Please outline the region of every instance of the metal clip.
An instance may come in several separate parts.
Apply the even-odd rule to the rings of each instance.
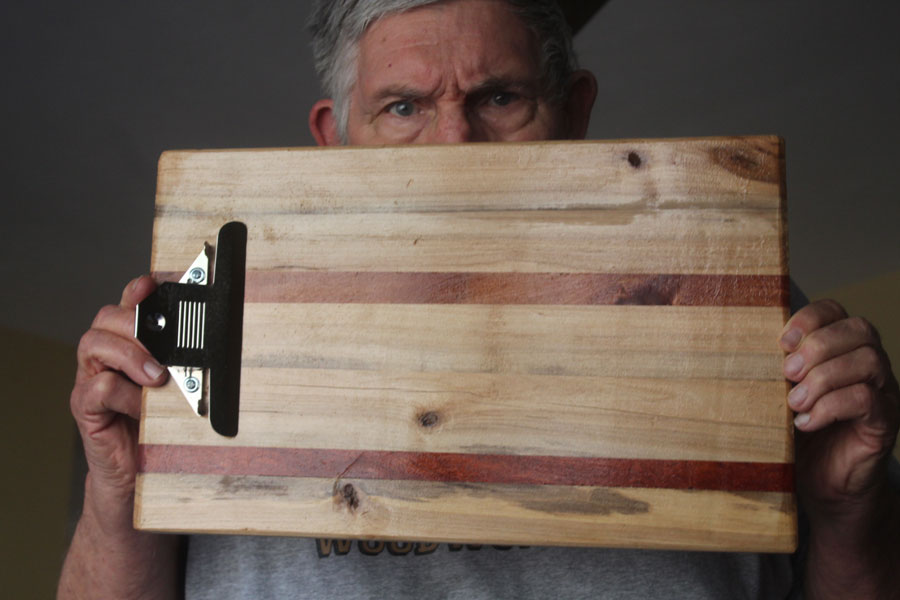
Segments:
[[[137,306],[135,336],[160,363],[168,366],[171,374],[196,414],[203,416],[208,413],[211,425],[218,434],[231,437],[237,434],[238,424],[247,229],[242,222],[229,222],[220,229],[215,250],[214,281],[209,285],[210,273],[207,245],[178,282],[165,282]],[[206,385],[206,371],[209,375],[209,386]]]

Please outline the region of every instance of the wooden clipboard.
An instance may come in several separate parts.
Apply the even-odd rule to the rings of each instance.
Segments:
[[[247,226],[238,434],[224,438],[192,412],[175,383],[144,392],[135,516],[137,528],[172,532],[220,532],[416,541],[791,552],[796,544],[792,427],[777,340],[788,313],[783,143],[776,137],[399,147],[166,152],[160,159],[151,269],[160,280],[177,280],[224,223],[237,220]]]

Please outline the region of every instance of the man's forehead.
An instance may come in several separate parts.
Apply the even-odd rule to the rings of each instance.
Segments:
[[[480,78],[508,79],[535,76],[538,61],[536,37],[503,0],[452,0],[386,16],[370,26],[360,41],[359,75],[366,88],[400,80],[434,75],[435,69],[452,69],[459,75]]]

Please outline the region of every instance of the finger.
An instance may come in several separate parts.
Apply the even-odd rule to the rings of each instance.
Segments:
[[[861,419],[871,421],[877,405],[878,392],[869,384],[859,383],[848,387],[844,387],[822,396],[809,411],[799,413],[794,420],[795,427],[803,431],[808,432],[818,431],[836,422]]]
[[[791,391],[788,396],[788,402],[792,409],[798,412],[805,412],[810,410],[820,398],[835,390],[861,383],[871,384],[876,391],[882,389],[891,371],[883,354],[871,346],[863,346],[818,365],[811,369],[800,382]]]
[[[102,329],[91,329],[81,339],[77,353],[78,367],[77,381],[94,376],[106,370],[120,371],[137,384],[148,386],[159,386],[165,381],[165,370],[136,340],[124,337]]]
[[[77,385],[71,397],[71,410],[79,424],[95,425],[104,426],[113,414],[124,414],[136,420],[140,418],[141,406],[141,388],[118,373],[111,371],[105,371],[86,381]]]
[[[134,326],[135,318],[135,312],[134,308],[124,308],[118,305],[109,305],[100,309],[94,319],[91,326],[92,329],[102,329],[116,334],[126,338],[130,338],[134,337],[135,330]]]
[[[129,283],[123,290],[120,306],[127,309],[134,309],[136,305],[144,299],[157,288],[157,284],[150,276],[142,275]]]
[[[92,324],[92,328],[102,329],[112,332],[129,339],[135,337],[135,306],[158,287],[153,279],[148,276],[142,276],[133,280],[124,288],[120,304],[103,307],[96,316]]]
[[[814,331],[831,323],[847,318],[847,313],[841,305],[833,300],[822,300],[807,305],[790,318],[784,327],[780,341],[782,348],[789,353],[797,348],[804,337]]]
[[[796,351],[786,357],[784,361],[784,375],[792,381],[801,381],[811,369],[827,361],[865,346],[880,348],[880,338],[874,327],[864,319],[857,317],[840,320],[815,330],[803,339]]]

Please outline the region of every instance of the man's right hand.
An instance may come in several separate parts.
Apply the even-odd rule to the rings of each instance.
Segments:
[[[81,436],[88,465],[83,511],[65,562],[59,586],[59,598],[92,598],[105,597],[128,598],[170,598],[175,596],[177,537],[142,533],[133,529],[134,494],[137,465],[138,425],[141,408],[141,386],[160,386],[167,380],[166,371],[134,337],[135,306],[157,288],[151,277],[143,276],[129,283],[123,292],[120,304],[101,308],[88,332],[82,337],[77,353],[78,367],[70,406]]]
[[[81,339],[77,353],[78,367],[70,405],[83,442],[88,468],[92,506],[106,516],[106,525],[119,527],[127,526],[130,530],[136,468],[137,428],[141,407],[141,386],[159,386],[165,381],[166,369],[158,363],[134,337],[135,306],[157,287],[152,279],[145,276],[134,280],[124,289],[120,304],[107,306],[99,311],[91,327]]]

